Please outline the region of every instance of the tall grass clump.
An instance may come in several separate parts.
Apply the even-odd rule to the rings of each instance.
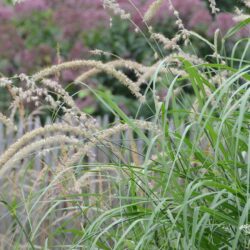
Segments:
[[[155,33],[149,22],[164,1],[157,0],[152,3],[144,17],[145,30],[135,26],[136,32],[141,32],[155,53],[155,63],[150,66],[119,58],[110,62],[84,59],[60,63],[44,69],[30,76],[23,74],[16,75],[11,78],[4,77],[0,78],[0,87],[6,89],[12,99],[9,110],[0,113],[0,122],[6,127],[7,133],[16,133],[17,123],[21,120],[24,125],[24,135],[7,147],[0,157],[0,183],[1,187],[0,202],[0,249],[139,249],[143,250],[160,249],[250,249],[250,90],[249,37],[235,39],[240,31],[249,32],[250,19],[241,12],[241,21],[223,35],[216,29],[213,42],[186,28],[172,2],[167,1],[175,17],[178,33],[173,37],[166,37],[159,33]],[[74,99],[61,85],[60,75],[65,70],[77,70],[81,72],[72,84],[89,89],[96,97],[98,101],[113,113],[116,119],[103,129],[96,119],[80,109]],[[109,91],[97,91],[87,86],[87,79],[95,77],[101,72],[111,77],[110,85],[116,81],[127,87],[139,103],[138,116],[131,118],[117,105]],[[107,0],[102,2],[110,15],[116,15],[135,24],[115,0]],[[51,123],[29,131],[27,120],[42,114],[53,117]],[[204,58],[198,57],[192,44],[195,40],[207,46],[211,53]],[[58,151],[53,167],[45,160],[46,153]],[[150,109],[154,115],[146,120],[138,119],[144,108]],[[106,162],[99,160],[94,148],[106,154]],[[215,1],[209,1],[213,13],[219,12]],[[38,159],[42,162],[42,169],[34,169],[34,162]],[[132,80],[126,73],[126,69],[132,70],[135,76]],[[138,151],[137,140],[143,144],[142,152]],[[109,52],[94,51],[102,55]]]

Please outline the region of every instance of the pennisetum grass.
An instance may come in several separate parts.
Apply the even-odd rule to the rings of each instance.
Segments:
[[[13,130],[19,118],[26,119],[29,115],[29,109],[19,108],[31,103],[36,107],[48,107],[51,112],[61,116],[61,122],[49,124],[25,133],[21,138],[11,144],[0,156],[0,183],[1,187],[0,206],[0,249],[142,249],[250,249],[250,220],[249,216],[250,206],[249,198],[250,186],[250,70],[248,54],[250,42],[248,37],[236,42],[231,48],[231,54],[225,53],[228,40],[240,30],[250,24],[250,19],[246,17],[238,24],[221,37],[217,30],[213,44],[198,34],[185,28],[181,19],[171,0],[168,6],[172,9],[179,30],[175,37],[168,38],[159,33],[155,33],[151,28],[147,31],[152,40],[151,47],[159,46],[162,52],[151,66],[145,66],[140,63],[119,58],[113,61],[105,63],[99,60],[77,60],[54,65],[30,76],[23,74],[8,78],[0,78],[0,88],[8,88],[14,101],[10,105],[9,118],[7,112],[0,113],[0,122]],[[148,98],[152,96],[154,115],[148,122],[128,117],[115,103],[110,93],[91,89],[98,100],[109,109],[118,118],[119,122],[103,129],[95,119],[79,109],[74,100],[55,78],[62,70],[84,69],[72,84],[89,88],[85,81],[103,72],[112,77],[127,87],[141,102],[139,109],[148,104]],[[42,170],[33,168],[37,155],[57,149],[60,153],[54,168],[41,159],[43,166]],[[115,14],[126,20],[131,16],[114,0],[104,0],[104,6],[110,14]],[[198,39],[213,52],[204,59],[192,53],[192,39]],[[164,1],[157,0],[152,3],[144,16],[144,21],[149,23]],[[92,154],[94,147],[107,153],[107,162],[98,161]],[[134,70],[136,81],[131,80],[122,69]],[[135,140],[141,140],[144,146],[142,153],[137,150]],[[214,14],[218,12],[215,1],[209,1],[211,9]],[[161,88],[167,89],[163,99],[156,91]],[[117,141],[111,139],[117,134],[121,134],[123,140]],[[124,139],[126,132],[130,137],[129,142]],[[239,59],[234,55],[241,50]],[[248,0],[243,2],[249,7]],[[92,157],[93,161],[87,161]]]

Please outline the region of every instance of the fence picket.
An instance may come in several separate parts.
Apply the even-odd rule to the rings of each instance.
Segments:
[[[132,160],[130,151],[136,146],[135,154],[138,154],[139,163],[143,161],[143,156],[144,144],[143,140],[134,138],[132,130],[128,130],[123,133],[118,133],[107,139],[113,146],[114,150],[120,149],[125,158],[128,162]],[[16,141],[26,132],[31,131],[38,128],[42,126],[40,118],[38,116],[34,118],[29,117],[25,124],[23,122],[19,122],[17,132],[10,131],[4,127],[4,125],[0,123],[0,156],[9,145]],[[28,162],[33,162],[35,170],[39,170],[43,167],[43,163],[48,164],[53,170],[56,166],[56,161],[60,156],[60,151],[57,147],[53,149],[43,153],[45,154],[37,154],[33,157],[24,160],[22,164],[27,164]],[[110,148],[106,147],[100,142],[96,147],[92,148],[87,159],[89,163],[99,162],[106,163],[112,161],[112,159],[117,161],[118,159],[114,152]],[[97,121],[103,129],[107,128],[109,124],[109,118],[106,114],[103,118],[97,117]],[[46,125],[52,123],[52,119],[47,118],[45,122]],[[113,124],[119,123],[119,119],[117,117]],[[54,122],[60,123],[59,118]]]
[[[0,155],[4,152],[5,146],[5,139],[4,128],[2,123],[0,123]]]
[[[36,170],[40,170],[41,168],[41,154],[37,154],[35,155],[34,166]],[[39,128],[41,125],[41,121],[39,117],[36,117],[34,121],[34,125],[32,127],[35,129]]]
[[[143,157],[139,154],[143,154],[144,146],[144,140],[134,138],[132,128],[124,132],[115,134],[106,140],[111,144],[110,148],[105,146],[100,142],[97,146],[92,148],[89,155],[88,154],[87,161],[92,164],[84,170],[91,170],[92,166],[94,167],[96,162],[105,163],[125,161],[129,164],[133,159],[140,159],[135,161],[140,164],[143,162]],[[62,151],[57,147],[44,153],[36,152],[23,160],[15,164],[15,169],[18,170],[23,168],[24,172],[26,171],[28,165],[33,167],[31,174],[25,175],[22,181],[25,183],[30,184],[33,180],[30,176],[38,177],[46,168],[44,168],[44,163],[49,166],[49,169],[55,170],[59,158],[61,157]],[[18,127],[16,132],[10,131],[0,123],[0,156],[7,148],[11,144],[19,139],[24,133],[41,127],[42,123],[39,117],[29,117],[26,123],[19,122]],[[115,170],[102,170],[102,165],[100,165],[100,173],[93,172],[90,176],[89,193],[103,192],[108,189],[110,193],[110,198],[109,203],[112,204],[112,192],[111,182],[114,177],[120,174]],[[5,232],[12,220],[12,219],[5,207],[0,206],[0,235]],[[107,115],[102,118],[97,118],[97,120],[103,129],[108,128],[109,124],[109,118]],[[8,191],[8,183],[0,175],[0,187],[4,188]],[[12,183],[19,183],[18,179],[21,175],[14,175],[19,173],[19,171],[14,171],[12,177]],[[91,196],[87,202],[94,206],[96,201],[96,199]],[[51,174],[49,171],[47,176],[45,178],[46,183],[50,183]],[[50,124],[52,123],[51,119],[47,118],[44,124]],[[23,191],[26,197],[30,190],[27,189]],[[117,118],[114,123],[115,124],[119,123],[119,119]],[[112,176],[108,181],[106,176]],[[55,122],[60,123],[61,121],[57,119]],[[84,138],[79,138],[84,142]],[[133,154],[131,150],[135,151],[133,156]],[[71,155],[69,151],[67,155]]]

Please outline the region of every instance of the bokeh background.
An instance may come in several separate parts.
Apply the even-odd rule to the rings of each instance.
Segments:
[[[94,49],[100,49],[114,54],[120,57],[139,61],[149,65],[154,61],[154,55],[146,40],[140,32],[130,32],[136,28],[132,23],[114,17],[111,26],[109,15],[103,7],[101,0],[27,0],[14,6],[7,0],[0,0],[0,74],[7,76],[22,73],[29,75],[44,67],[61,62],[77,59],[99,58],[104,61],[115,59],[111,56],[94,56],[89,52]],[[235,6],[242,7],[240,1],[230,0],[221,0],[217,3],[222,12],[216,15],[212,15],[207,0],[172,0],[187,28],[197,31],[209,40],[213,39],[213,33],[218,27],[224,33],[235,24],[234,16]],[[132,114],[136,108],[136,103],[128,91],[113,81],[110,85],[110,79],[103,74],[87,82],[91,88],[98,89],[104,88],[114,94],[120,107],[128,114]],[[176,32],[175,20],[166,2],[149,25],[153,26],[155,30],[164,34],[168,37],[172,37]],[[153,0],[119,0],[120,5],[132,14],[132,20],[147,36],[147,29],[142,20],[143,13]],[[89,90],[79,92],[75,97],[80,107],[87,113],[101,115],[108,110],[97,102]],[[71,83],[79,72],[66,71],[61,76],[60,81],[72,95],[78,91]],[[192,46],[186,49],[201,56],[208,55],[209,51],[196,41],[192,41]],[[0,109],[6,108],[8,95],[2,91],[0,95]],[[125,73],[133,79],[134,75],[130,72]],[[244,30],[238,36],[248,35]],[[138,8],[139,12],[134,7],[131,2]]]

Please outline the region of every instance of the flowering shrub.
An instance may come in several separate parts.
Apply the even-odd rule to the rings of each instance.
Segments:
[[[14,72],[23,72],[30,73],[40,67],[56,62],[56,44],[58,43],[61,48],[61,52],[62,60],[74,59],[73,57],[83,58],[87,56],[87,49],[83,38],[83,34],[87,35],[89,30],[95,30],[101,27],[108,29],[109,23],[109,18],[106,12],[103,8],[100,0],[88,0],[82,1],[72,0],[68,1],[64,0],[60,1],[38,0],[29,0],[19,3],[13,6],[0,3],[0,23],[1,31],[0,44],[1,60],[5,59],[9,62],[1,66],[1,72],[11,75]],[[178,10],[183,21],[187,28],[203,30],[208,30],[207,34],[211,37],[215,28],[221,28],[223,32],[234,24],[231,14],[220,14],[214,21],[205,3],[200,0],[173,0],[174,7]],[[139,12],[126,0],[118,1],[123,8],[132,14],[132,20],[140,26],[143,26],[142,17],[147,8],[153,0],[144,1],[140,0],[133,1],[134,5],[138,8]],[[162,23],[161,28],[164,32],[165,28],[168,32],[174,32],[173,28],[167,27],[167,20],[173,18],[172,12],[169,8],[167,1],[165,3],[157,13],[152,21],[159,24]],[[23,60],[23,54],[27,60]],[[35,56],[34,53],[40,56]]]
[[[103,7],[102,1],[98,0],[63,0],[59,1],[43,0],[26,0],[16,4],[15,6],[2,3],[0,5],[0,51],[1,55],[0,72],[6,75],[10,75],[23,72],[29,75],[39,68],[63,61],[90,57],[89,49],[97,48],[109,51],[124,58],[128,58],[149,64],[153,62],[154,58],[153,53],[147,41],[138,33],[131,32],[134,26],[127,22],[113,19],[113,25],[110,30],[110,19],[108,13]],[[186,28],[198,31],[201,34],[212,38],[214,31],[219,27],[224,34],[234,24],[233,15],[228,13],[220,13],[214,18],[211,14],[208,6],[205,1],[199,0],[173,0],[174,7],[178,12]],[[173,12],[169,7],[168,1],[164,1],[162,6],[148,23],[156,27],[156,31],[164,34],[172,38],[177,30]],[[133,0],[134,7],[128,0],[117,1],[123,9],[131,14],[131,20],[143,30],[146,28],[143,19],[143,15],[153,1],[154,0]],[[76,76],[75,72],[67,71],[60,75],[65,85],[73,80]],[[91,95],[86,95],[84,101],[79,102],[84,106],[87,97],[87,104],[91,101]],[[109,78],[100,79],[104,85],[108,85]],[[129,93],[125,89],[124,93],[129,98]],[[96,84],[92,80],[92,87],[96,88]],[[248,33],[243,31],[240,35],[244,36]],[[117,84],[116,84],[112,91],[115,93]],[[99,107],[99,113],[103,112],[101,107]],[[74,87],[72,93],[78,91]],[[208,53],[202,48],[203,54]],[[197,43],[198,50],[201,43]],[[129,99],[132,103],[135,100]],[[111,59],[106,56],[105,59]]]

